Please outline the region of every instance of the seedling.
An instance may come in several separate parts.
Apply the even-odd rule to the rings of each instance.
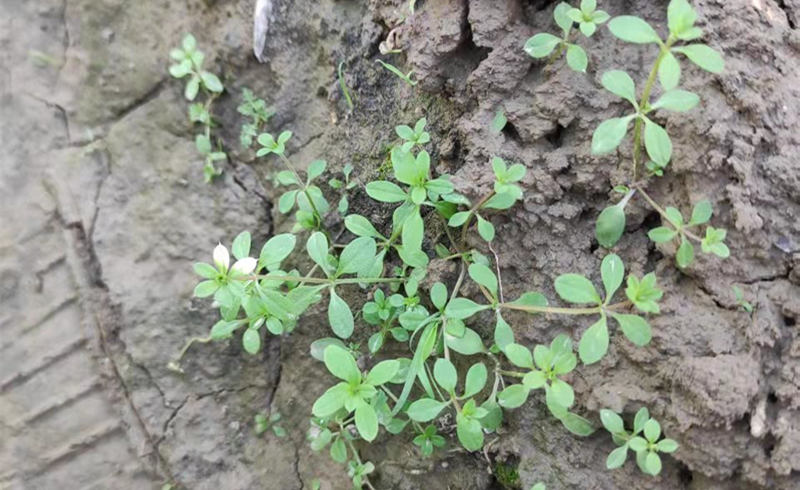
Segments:
[[[272,430],[273,434],[277,437],[282,438],[287,435],[286,430],[278,424],[282,417],[279,412],[275,412],[267,416],[262,413],[256,414],[254,418],[255,426],[255,431],[257,435],[261,435],[268,430]]]
[[[554,17],[556,24],[562,29],[562,38],[548,33],[539,33],[527,40],[523,48],[532,58],[542,58],[550,56],[549,63],[555,62],[565,51],[568,66],[575,71],[585,72],[588,65],[588,58],[584,49],[578,45],[570,42],[574,23],[573,16],[580,19],[581,30],[587,37],[594,33],[596,26],[608,19],[608,14],[602,11],[594,11],[594,0],[583,0],[580,10],[574,9],[568,4],[564,2],[559,3],[554,10]],[[577,14],[573,14],[573,10],[577,10]],[[583,20],[585,15],[587,20]]]
[[[503,109],[498,109],[492,121],[491,128],[491,132],[498,134],[504,129],[507,123],[507,119]]]
[[[402,80],[406,83],[411,86],[415,86],[419,82],[412,80],[411,76],[415,70],[412,70],[407,73],[403,73],[400,69],[389,63],[385,62],[381,60],[376,60],[379,64]]]
[[[347,103],[349,110],[353,112],[354,106],[348,87],[346,83],[344,74],[343,69],[344,62],[340,62],[338,66],[337,71],[338,79],[341,91]]]
[[[244,123],[241,128],[240,135],[240,143],[242,147],[248,148],[252,146],[253,142],[264,126],[275,113],[273,109],[267,106],[266,102],[262,99],[256,98],[252,91],[245,87],[242,92],[242,103],[237,107],[237,111],[244,116],[250,119],[250,122]]]
[[[661,436],[661,425],[654,419],[650,418],[647,408],[643,407],[635,415],[633,430],[629,432],[625,429],[623,419],[613,411],[606,409],[600,411],[601,420],[606,430],[612,434],[612,439],[618,447],[607,456],[606,465],[608,469],[615,469],[621,467],[627,459],[628,449],[632,450],[636,455],[637,464],[642,472],[654,476],[659,474],[662,468],[661,458],[658,453],[671,453],[679,449],[676,441],[666,438],[659,440]]]
[[[734,294],[737,303],[740,308],[744,311],[748,313],[753,313],[753,306],[749,301],[745,300],[744,295],[741,289],[737,286],[732,286],[732,290]]]
[[[355,188],[357,184],[357,181],[351,181],[350,176],[353,170],[353,165],[348,163],[343,167],[342,172],[344,177],[344,181],[335,178],[331,178],[328,183],[331,188],[342,191],[342,194],[338,203],[337,208],[339,214],[343,216],[346,214],[349,207],[349,203],[347,195],[347,192]]]
[[[204,69],[205,55],[197,49],[196,40],[193,35],[187,34],[183,39],[181,46],[172,50],[169,55],[176,63],[170,66],[169,71],[172,77],[180,79],[189,77],[184,90],[185,99],[193,102],[202,88],[206,98],[205,103],[192,103],[189,108],[189,118],[192,123],[199,123],[203,125],[203,132],[195,136],[195,145],[198,151],[204,158],[205,162],[203,170],[205,182],[209,183],[217,176],[223,172],[215,166],[215,162],[228,159],[226,153],[219,148],[215,149],[212,140],[211,129],[213,125],[211,114],[211,107],[215,99],[225,89],[216,75]]]

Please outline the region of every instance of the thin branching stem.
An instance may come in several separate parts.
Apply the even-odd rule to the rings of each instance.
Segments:
[[[674,226],[667,216],[666,211],[647,194],[642,187],[636,188],[639,193],[651,207],[661,215],[665,223],[669,223],[671,227]],[[699,243],[703,241],[701,238],[692,232],[684,228],[683,227],[679,229],[675,226],[675,230],[694,240]]]
[[[526,305],[511,303],[501,303],[497,306],[503,308],[531,313],[546,313],[566,315],[587,315],[600,314],[606,311],[614,311],[628,307],[632,304],[628,301],[623,302],[605,306],[601,306],[577,308]]]

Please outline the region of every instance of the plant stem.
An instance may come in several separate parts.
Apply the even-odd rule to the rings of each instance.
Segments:
[[[649,105],[650,95],[655,83],[660,65],[664,58],[669,52],[670,48],[675,41],[671,34],[665,43],[660,44],[660,50],[658,55],[650,72],[642,93],[639,105],[640,116],[645,111]],[[641,137],[642,117],[636,117],[634,125],[633,162],[633,167],[632,171],[633,177],[632,181],[637,181],[637,168],[641,154]]]
[[[508,376],[520,378],[523,378],[525,375],[525,373],[516,372],[516,371],[499,370],[498,372],[503,375]]]
[[[389,278],[385,277],[371,278],[355,278],[335,279],[327,278],[301,277],[285,275],[255,274],[234,278],[240,280],[252,280],[263,279],[283,281],[297,281],[316,284],[329,284],[334,285],[368,283],[383,283],[402,282],[405,278]]]
[[[627,301],[607,306],[601,306],[578,308],[523,305],[511,303],[501,303],[497,306],[505,308],[512,310],[523,311],[530,313],[547,313],[569,315],[589,315],[602,313],[604,311],[612,311],[630,306],[630,302]]]
[[[303,181],[295,168],[287,157],[282,153],[278,153],[280,158],[293,174],[299,185],[303,185],[303,191],[310,205],[322,231],[324,232],[327,237],[329,242],[331,242],[331,236],[325,228],[323,223],[323,219],[321,214],[318,210],[306,186],[302,184]]]
[[[493,189],[490,193],[485,196],[474,206],[469,210],[467,219],[462,226],[461,237],[462,244],[466,242],[466,236],[467,230],[471,222],[472,218],[481,207],[490,199],[496,194]]]
[[[679,229],[672,224],[667,215],[664,209],[649,196],[644,190],[641,186],[637,188],[639,193],[651,207],[661,215],[663,219],[664,223],[667,223],[674,228],[679,232],[694,240],[698,242],[702,242],[701,238],[692,232],[682,227]]]

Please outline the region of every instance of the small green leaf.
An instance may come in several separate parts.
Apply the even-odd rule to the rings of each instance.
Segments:
[[[573,24],[573,20],[569,17],[568,13],[571,9],[570,5],[564,2],[560,2],[555,8],[553,13],[554,19],[557,25],[561,28],[563,32],[567,33],[571,29]]]
[[[470,317],[476,313],[492,307],[489,305],[480,305],[466,298],[455,298],[450,301],[445,309],[445,313],[448,317],[458,319],[465,319]]]
[[[378,386],[386,383],[393,379],[399,369],[400,365],[397,360],[391,359],[393,360],[384,360],[375,365],[369,372],[365,379],[365,383],[375,386]]]
[[[621,417],[616,413],[611,410],[605,409],[600,409],[600,418],[603,425],[607,431],[613,434],[625,432],[624,423]]]
[[[463,397],[470,397],[481,391],[485,386],[487,379],[487,369],[483,363],[478,362],[472,365],[468,371],[466,377]]]
[[[213,326],[210,332],[210,337],[214,340],[220,340],[230,338],[233,332],[238,329],[242,325],[236,321],[230,321],[220,320]]]
[[[330,388],[321,396],[316,400],[312,407],[312,415],[319,417],[327,417],[333,414],[343,407],[348,394],[348,387],[347,383],[340,383]],[[333,454],[333,446],[331,450]]]
[[[351,214],[346,217],[344,221],[345,226],[349,231],[358,236],[378,238],[384,238],[365,217],[357,214]]]
[[[699,96],[691,92],[680,89],[674,89],[666,92],[653,104],[652,109],[662,108],[674,111],[683,112],[687,111],[695,107],[699,102]]]
[[[608,349],[609,338],[606,317],[602,315],[599,320],[585,331],[581,338],[579,345],[579,355],[583,363],[588,365],[597,362],[605,355]]]
[[[671,439],[663,439],[657,443],[657,450],[661,452],[670,453],[675,452],[678,448],[678,443]]]
[[[260,351],[261,341],[260,334],[258,329],[248,328],[244,333],[242,339],[243,346],[245,350],[250,354],[256,354]]]
[[[479,235],[486,241],[491,242],[495,235],[495,229],[491,222],[484,219],[479,215],[476,215],[477,219],[477,226]]]
[[[600,214],[596,222],[595,230],[595,234],[599,244],[606,248],[611,248],[616,244],[624,232],[626,221],[626,216],[623,207],[619,205],[615,205],[605,208]]]
[[[451,216],[448,222],[448,226],[452,227],[456,227],[461,226],[464,224],[471,213],[468,211],[464,211],[455,213]]]
[[[638,452],[646,449],[647,445],[647,441],[643,438],[638,436],[630,439],[628,445],[633,451]]]
[[[473,330],[466,327],[463,333],[460,337],[453,336],[448,333],[445,334],[445,340],[449,348],[463,355],[473,355],[485,351],[482,338]]]
[[[633,343],[638,346],[642,346],[646,345],[650,342],[652,335],[651,328],[648,322],[643,318],[637,315],[611,313],[612,317],[618,322],[625,336]]]
[[[524,46],[524,51],[534,58],[540,58],[548,56],[561,41],[561,39],[549,33],[539,33],[528,39]]]
[[[349,274],[368,270],[372,264],[372,260],[375,256],[377,251],[375,240],[370,237],[359,237],[349,243],[342,251],[339,258],[337,274]]]
[[[601,275],[606,294],[605,298],[605,302],[607,305],[622,283],[624,276],[624,266],[622,260],[615,254],[610,254],[603,258],[601,265]]]
[[[556,278],[554,286],[559,296],[566,301],[573,303],[592,303],[599,304],[602,302],[600,297],[592,283],[584,276],[576,274],[565,274]]]
[[[627,458],[628,446],[624,445],[613,450],[608,456],[606,461],[606,465],[607,469],[615,469],[621,467],[625,462]]]
[[[644,134],[645,146],[648,154],[651,159],[661,167],[665,167],[668,163],[671,157],[672,145],[671,141],[666,131],[662,127],[646,118],[644,119],[645,125]]]
[[[434,305],[437,309],[442,309],[446,306],[447,300],[447,289],[445,285],[441,282],[437,282],[430,288],[430,294],[431,300]]]
[[[244,231],[239,234],[234,240],[232,246],[231,252],[237,259],[241,259],[247,257],[250,253],[251,241],[251,236],[248,231]]]
[[[648,472],[652,475],[658,475],[662,468],[662,463],[660,458],[656,452],[651,451],[647,455],[645,461],[645,466]]]
[[[575,44],[568,44],[566,56],[567,62],[570,68],[576,71],[585,73],[588,63],[588,58],[586,52],[579,46]]]
[[[625,117],[611,118],[602,122],[595,130],[593,134],[591,148],[593,154],[600,155],[609,153],[618,147],[625,135],[627,131],[628,124],[633,116],[627,116]]]
[[[196,97],[199,91],[200,85],[200,78],[196,75],[192,75],[192,76],[187,83],[184,94],[186,99],[192,102]]]
[[[677,232],[671,228],[662,226],[653,229],[648,232],[648,236],[653,242],[658,243],[662,243],[667,242],[673,239],[677,234]]]
[[[403,246],[406,252],[421,250],[422,241],[424,236],[424,223],[417,208],[416,208],[406,220],[401,233]]]
[[[652,43],[659,43],[661,39],[652,27],[645,21],[638,17],[625,15],[613,18],[608,24],[609,29],[613,35],[622,40],[628,42],[641,44]]]
[[[259,260],[261,266],[265,267],[269,270],[279,267],[281,262],[293,251],[296,243],[296,236],[290,233],[275,235],[266,242],[260,251]],[[325,253],[327,254],[327,249]]]
[[[503,351],[510,343],[511,345],[514,341],[513,331],[508,323],[498,314],[494,334],[494,340],[497,346]]]
[[[571,412],[568,412],[560,418],[561,421],[565,428],[574,434],[583,437],[589,436],[596,431],[596,428],[585,418]]]
[[[702,200],[695,204],[692,213],[691,219],[689,225],[703,224],[709,221],[713,212],[712,204],[707,200]]]
[[[200,73],[203,85],[210,91],[218,93],[223,91],[223,86],[221,82],[218,77],[214,74],[207,71],[204,71]]]
[[[547,375],[542,371],[535,369],[525,374],[523,378],[523,384],[526,388],[531,389],[538,389],[542,387],[546,384],[547,380]]]
[[[530,350],[523,346],[518,344],[513,343],[505,346],[504,352],[509,361],[513,364],[519,367],[531,369],[534,367],[533,360]]]
[[[349,338],[353,331],[354,327],[354,319],[350,308],[345,301],[338,296],[332,287],[330,290],[330,299],[328,309],[328,319],[332,329],[337,336],[344,339]]]
[[[548,391],[553,402],[557,403],[560,407],[567,408],[571,406],[574,402],[574,393],[572,387],[562,380],[556,378],[552,382]]]
[[[215,281],[209,280],[198,283],[194,290],[194,296],[200,298],[205,298],[210,296],[214,294],[219,288],[219,284]]]
[[[676,57],[671,52],[667,52],[662,59],[658,72],[659,80],[663,88],[668,91],[677,87],[680,79],[681,71],[680,65]]]
[[[448,393],[454,393],[457,380],[457,374],[455,366],[448,359],[442,358],[438,358],[434,365],[434,377],[437,383],[441,387]]]
[[[392,203],[405,201],[408,197],[405,191],[397,185],[391,182],[385,181],[375,181],[367,183],[366,191],[369,196],[378,201]]]
[[[378,429],[378,422],[377,415],[372,407],[364,401],[356,407],[355,414],[355,423],[358,431],[362,438],[369,442],[373,441],[377,435]]]
[[[470,451],[478,451],[483,445],[484,438],[481,425],[479,421],[471,417],[467,417],[460,413],[457,416],[457,435],[459,440],[466,449]]]
[[[326,274],[329,272],[330,268],[328,257],[328,250],[329,248],[328,241],[324,233],[320,232],[314,232],[309,238],[306,244],[306,249],[311,259],[324,270]]]
[[[509,409],[517,408],[524,404],[528,397],[530,390],[522,384],[512,384],[501,391],[498,395],[498,403],[501,407]]]
[[[326,161],[318,159],[311,162],[308,167],[307,172],[309,182],[315,179],[321,175],[324,171],[326,167]]]
[[[331,446],[330,451],[330,456],[332,460],[341,464],[345,463],[347,460],[347,448],[343,438],[339,437],[334,442]]]
[[[337,345],[331,344],[326,347],[324,353],[324,362],[329,372],[338,378],[349,383],[358,383],[362,380],[361,372],[358,367],[354,358],[348,351]]]
[[[694,248],[692,244],[684,237],[683,237],[680,245],[676,253],[676,261],[679,268],[684,268],[691,264],[694,258]]]
[[[696,19],[696,13],[689,3],[685,0],[671,0],[667,10],[669,31],[676,36],[686,31],[692,27]]]
[[[449,404],[447,403],[428,398],[423,398],[416,401],[410,405],[407,411],[408,416],[413,420],[419,422],[427,422],[436,418],[441,411]]]
[[[649,419],[644,425],[644,434],[646,439],[651,442],[655,442],[660,437],[661,431],[660,424],[654,419]]]
[[[486,266],[481,264],[473,263],[468,267],[469,276],[477,283],[485,287],[496,297],[498,292],[498,283],[495,274]]]
[[[503,130],[507,123],[507,119],[504,112],[502,108],[498,109],[492,121],[490,129],[494,133],[499,134]]]
[[[636,107],[637,107],[635,87],[634,82],[631,78],[625,71],[617,70],[613,70],[603,73],[601,83],[607,90],[620,97],[627,100]]]
[[[637,412],[634,419],[634,434],[637,434],[643,430],[645,424],[650,418],[648,409],[645,407],[641,407]]]
[[[701,68],[712,73],[721,73],[724,69],[724,61],[722,57],[718,52],[706,45],[702,44],[693,44],[672,48],[672,51],[683,54],[689,58],[690,60]]]

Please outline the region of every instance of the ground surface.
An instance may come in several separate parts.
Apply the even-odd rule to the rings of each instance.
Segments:
[[[419,0],[419,13],[392,34],[406,53],[385,59],[415,71],[421,84],[413,90],[375,64],[379,44],[406,12],[407,1],[275,1],[263,66],[251,56],[250,1],[131,2],[122,0],[0,0],[0,308],[0,488],[159,488],[166,480],[190,489],[301,489],[318,476],[331,488],[347,488],[342,469],[309,449],[304,439],[311,403],[331,381],[307,354],[309,342],[325,333],[324,315],[311,314],[291,337],[270,340],[261,356],[245,356],[236,342],[200,345],[189,351],[182,377],[165,368],[188,337],[204,334],[215,319],[207,303],[192,299],[192,262],[208,259],[215,244],[249,228],[258,241],[291,225],[273,209],[272,161],[253,162],[253,155],[236,149],[240,88],[247,86],[276,106],[270,129],[296,132],[288,150],[299,163],[325,157],[333,170],[352,160],[362,181],[377,173],[396,125],[428,116],[437,171],[452,173],[460,191],[475,197],[490,186],[489,159],[494,154],[528,166],[524,202],[494,220],[507,295],[537,288],[552,297],[551,280],[562,272],[595,272],[603,253],[593,241],[594,218],[608,202],[610,186],[622,178],[613,158],[591,157],[588,142],[596,122],[619,113],[621,105],[598,90],[601,71],[622,67],[639,74],[652,62],[653,51],[614,42],[604,29],[589,42],[589,74],[545,69],[519,49],[532,33],[552,29],[553,1]],[[683,82],[704,100],[688,118],[665,118],[677,149],[667,176],[649,186],[660,201],[686,209],[703,197],[714,201],[714,225],[727,228],[733,257],[726,261],[702,259],[682,274],[673,267],[672,250],[654,248],[644,233],[659,221],[644,208],[633,208],[625,237],[615,249],[636,273],[657,269],[667,294],[650,347],[637,350],[616,338],[606,359],[573,375],[580,411],[596,421],[596,410],[606,406],[630,415],[645,404],[681,446],[658,479],[642,477],[631,465],[611,473],[602,468],[612,442],[600,434],[580,440],[566,433],[534,397],[511,416],[488,456],[450,451],[430,461],[419,457],[405,440],[388,439],[363,452],[377,467],[376,488],[502,488],[490,470],[500,461],[517,467],[525,488],[539,479],[552,488],[785,489],[800,487],[800,207],[797,127],[800,45],[794,0],[696,1],[707,42],[725,54],[727,71],[717,77],[686,67]],[[233,158],[214,186],[203,184],[179,83],[167,78],[167,51],[191,30],[229,90],[214,109]],[[577,337],[587,325],[519,317],[511,322],[523,343],[546,342],[563,330]],[[612,15],[635,12],[663,30],[666,2],[614,1],[602,5]],[[252,415],[269,407],[284,414],[287,439],[254,436]],[[334,67],[344,60],[357,111],[349,115],[338,91]],[[730,286],[737,283],[758,309],[752,317],[737,310]],[[500,106],[508,116],[510,128],[497,136],[488,131],[489,121]],[[353,209],[378,218],[387,214],[357,193]]]

